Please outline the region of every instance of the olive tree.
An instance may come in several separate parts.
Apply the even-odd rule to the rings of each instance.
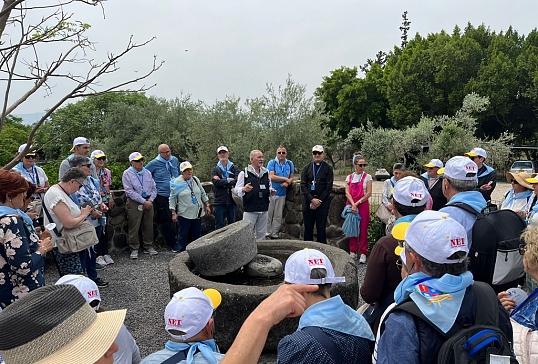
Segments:
[[[37,131],[52,113],[64,103],[71,99],[117,91],[143,91],[153,86],[138,84],[161,67],[162,62],[158,63],[155,56],[145,72],[138,73],[132,78],[126,77],[124,81],[108,85],[107,76],[120,70],[119,63],[127,54],[141,48],[154,38],[138,43],[133,40],[132,36],[128,39],[124,48],[117,53],[103,54],[96,52],[96,45],[85,35],[90,25],[75,18],[73,6],[80,4],[98,8],[101,12],[103,0],[62,0],[56,1],[4,0],[0,16],[0,82],[3,95],[0,111],[0,132],[3,128],[6,117],[36,94],[54,95],[54,100],[44,114],[34,125],[27,138],[27,147],[21,154],[26,154],[31,146]],[[53,93],[59,82],[69,90],[60,96]],[[2,168],[8,169],[17,164],[17,157]],[[135,86],[137,90],[128,90],[129,86]],[[106,87],[99,86],[106,83]]]

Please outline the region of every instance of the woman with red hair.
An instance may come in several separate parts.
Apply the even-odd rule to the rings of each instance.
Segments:
[[[0,170],[0,307],[5,308],[26,293],[45,285],[42,270],[44,266],[46,253],[52,249],[52,243],[50,237],[40,241],[34,229],[25,222],[23,209],[25,205],[25,199],[28,189],[28,182],[18,174],[4,170]]]

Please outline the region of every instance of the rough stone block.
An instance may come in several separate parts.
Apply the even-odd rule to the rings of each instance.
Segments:
[[[109,224],[114,226],[118,226],[123,224],[126,220],[126,218],[124,214],[119,214],[121,215],[114,216],[109,218]]]
[[[245,266],[245,273],[250,276],[255,277],[275,277],[283,273],[283,264],[278,259],[265,255],[261,254],[257,254],[255,258]]]
[[[331,239],[340,238],[343,234],[343,230],[339,227],[332,225],[328,225],[326,229],[326,236]]]
[[[192,260],[202,275],[207,276],[218,276],[233,272],[250,262],[257,255],[257,247],[253,230],[248,221],[242,220],[233,224],[227,226],[201,237],[188,245],[186,250]]]
[[[301,227],[297,224],[294,224],[290,225],[286,225],[286,232],[289,237],[299,239],[301,235]]]

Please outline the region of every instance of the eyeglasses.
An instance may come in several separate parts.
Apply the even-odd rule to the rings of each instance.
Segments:
[[[36,159],[36,156],[34,155],[25,155],[24,158],[27,159]]]
[[[83,184],[77,180],[72,180],[75,182],[79,184],[78,189],[80,190],[83,186]]]
[[[525,255],[526,251],[527,251],[527,245],[525,244],[520,244],[518,250],[520,255]]]
[[[86,168],[91,168],[91,164],[89,163],[87,164],[83,164],[80,166],[88,167]]]
[[[158,153],[160,154],[167,154],[171,153],[171,150],[166,150],[168,151],[162,151]]]
[[[222,150],[217,153],[220,154],[229,153],[225,150]]]
[[[282,155],[280,154],[285,154],[288,152],[283,151],[285,152],[277,152],[277,154]]]
[[[96,160],[105,161],[106,159],[106,157],[98,157],[100,158],[95,158]]]
[[[519,184],[516,180],[512,180],[510,183],[512,184],[519,185]]]
[[[320,155],[324,152],[314,151],[313,151],[312,154],[315,155]]]
[[[366,164],[356,163],[354,164],[360,167],[365,167],[368,165]]]

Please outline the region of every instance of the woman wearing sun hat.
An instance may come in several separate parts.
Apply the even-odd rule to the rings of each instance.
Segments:
[[[69,285],[59,285],[43,287],[28,294],[4,310],[0,315],[0,352],[6,363],[27,364],[33,363],[48,364],[68,363],[87,364],[109,364],[114,362],[113,355],[119,348],[115,341],[125,318],[126,310],[120,310],[96,313],[87,303],[76,287]]]
[[[176,247],[172,250],[175,252],[180,252],[186,249],[187,244],[197,239],[201,236],[202,229],[201,218],[207,214],[211,213],[209,203],[209,199],[198,178],[193,175],[193,168],[190,162],[186,161],[180,164],[180,169],[181,175],[170,182],[171,190],[169,201],[169,207],[172,213],[172,220],[178,224],[178,241]],[[189,231],[192,238],[188,241]]]
[[[525,172],[514,173],[506,172],[506,181],[511,184],[512,188],[505,194],[501,204],[501,209],[510,209],[517,213],[522,213],[524,218],[526,214],[528,204],[532,194],[532,185],[525,181],[526,179],[531,177]]]

